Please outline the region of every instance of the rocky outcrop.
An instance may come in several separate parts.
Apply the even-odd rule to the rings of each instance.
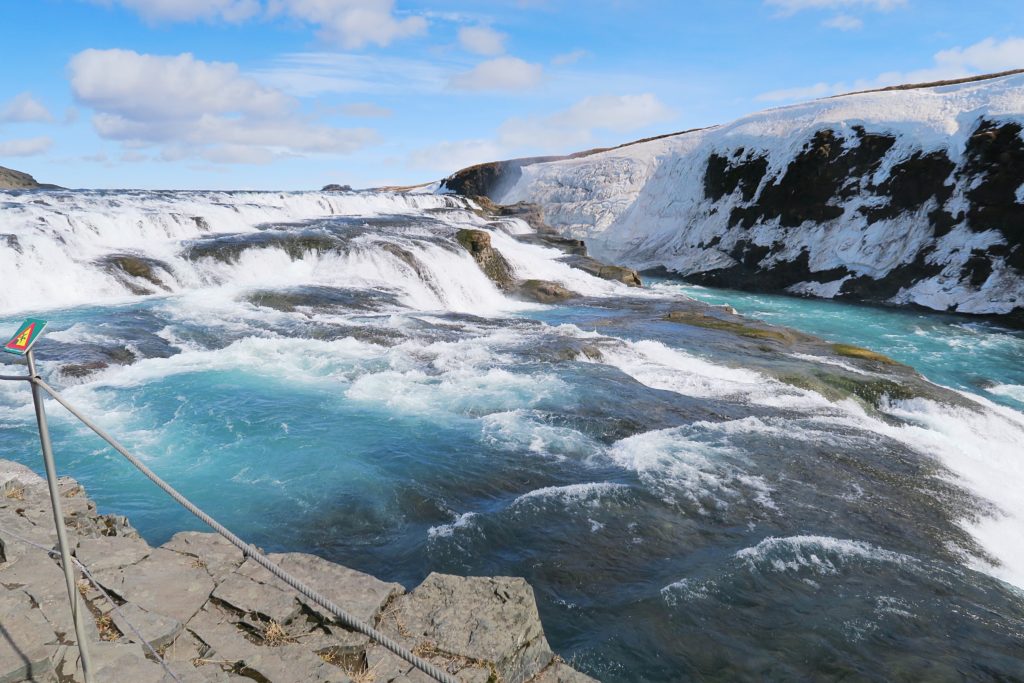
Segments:
[[[78,585],[88,611],[87,627],[97,681],[163,682],[170,680],[157,662],[147,656],[144,641],[157,650],[180,679],[189,683],[255,680],[264,683],[426,682],[428,678],[365,637],[348,630],[214,533],[180,532],[155,549],[140,538],[125,518],[99,514],[76,481],[61,479],[62,502],[74,552],[113,599],[112,603],[85,581]],[[520,683],[524,681],[582,683],[594,680],[569,668],[553,654],[544,636],[532,590],[523,579],[503,577],[461,577],[433,574],[411,592],[396,584],[302,553],[271,554],[269,558],[362,620],[376,626],[464,682]],[[51,549],[56,541],[46,484],[26,467],[0,460],[0,634],[0,683],[83,680],[62,570],[46,552],[18,540],[13,534]]]
[[[562,302],[574,298],[577,294],[558,283],[544,280],[529,279],[518,283],[515,290],[516,294],[523,298],[540,303],[551,304]]]
[[[159,291],[169,292],[170,288],[163,280],[159,274],[162,270],[166,277],[171,269],[164,263],[156,259],[130,254],[111,254],[98,260],[97,264],[110,273],[134,294],[139,295],[153,294]]]
[[[680,134],[580,157],[515,165],[513,184],[489,183],[477,168],[474,190],[489,189],[494,202],[541,204],[546,220],[567,238],[585,239],[595,256],[641,270],[657,269],[699,284],[920,307],[971,314],[1004,316],[1004,321],[1024,323],[1024,91],[1024,73],[1014,72],[985,78],[849,95],[761,112],[723,126]]]
[[[33,176],[23,172],[0,166],[0,190],[11,189],[64,189],[55,185],[38,183]]]
[[[631,287],[643,286],[639,274],[633,269],[603,263],[589,256],[584,241],[559,236],[544,222],[542,213],[537,206],[522,203],[511,206],[496,205],[485,198],[477,198],[481,203],[481,216],[487,218],[507,216],[519,217],[530,216],[530,223],[538,232],[515,235],[519,241],[553,247],[567,253],[561,260],[569,265],[599,278],[621,282]],[[556,282],[536,279],[518,280],[507,260],[493,247],[490,234],[483,230],[463,229],[456,232],[456,239],[471,254],[485,274],[501,289],[527,300],[547,304],[560,302],[579,296],[574,292]]]
[[[515,288],[516,281],[508,261],[496,250],[492,246],[490,234],[483,230],[461,229],[456,234],[457,241],[469,252],[485,274],[501,289],[509,291]]]

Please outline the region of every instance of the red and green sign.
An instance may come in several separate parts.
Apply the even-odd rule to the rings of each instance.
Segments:
[[[47,323],[46,321],[35,319],[28,319],[21,326],[11,339],[3,345],[2,349],[7,352],[19,355],[25,355],[32,346],[38,339]]]

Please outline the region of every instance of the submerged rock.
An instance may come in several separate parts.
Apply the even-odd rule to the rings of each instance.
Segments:
[[[547,304],[561,302],[579,296],[578,294],[555,282],[543,280],[530,279],[520,282],[517,286],[515,291],[518,296],[529,300]]]
[[[586,255],[566,259],[567,264],[603,279],[621,282],[631,287],[642,287],[642,281],[636,270],[621,266],[606,264]]]
[[[793,330],[765,325],[737,317],[735,321],[712,316],[698,311],[673,311],[667,313],[664,317],[666,321],[681,323],[709,329],[717,330],[751,338],[776,341],[786,343],[792,343],[800,339],[808,339],[809,337]]]
[[[156,259],[130,254],[111,254],[98,260],[98,264],[112,274],[128,288],[133,294],[139,295],[154,294],[157,290],[170,291],[169,287],[156,272],[162,269],[166,274],[170,269],[166,264]]]

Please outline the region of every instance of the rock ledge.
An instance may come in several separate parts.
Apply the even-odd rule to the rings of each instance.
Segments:
[[[360,634],[350,632],[214,533],[180,532],[160,547],[151,548],[122,516],[100,515],[77,481],[63,477],[61,487],[66,522],[74,551],[116,603],[117,609],[86,581],[78,583],[89,612],[90,649],[98,681],[164,682],[172,680],[144,650],[143,639],[156,649],[184,683],[244,681],[267,683],[427,682],[431,679]],[[586,683],[594,680],[572,669],[555,656],[545,638],[531,587],[523,579],[507,577],[466,577],[432,574],[414,591],[301,552],[270,555],[270,558],[360,619],[370,623],[464,682],[482,683]],[[62,573],[56,560],[10,535],[15,534],[49,548],[57,542],[45,482],[25,466],[0,459],[0,624],[6,637],[0,639],[0,683],[82,681],[82,676]]]

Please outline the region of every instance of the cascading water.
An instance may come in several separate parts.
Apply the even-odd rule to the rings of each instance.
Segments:
[[[1023,383],[1010,372],[978,366],[966,345],[935,362],[927,345],[963,320],[934,318],[927,334],[866,308],[850,339],[800,320],[800,302],[780,299],[771,307],[665,283],[640,290],[595,278],[560,261],[561,253],[518,238],[529,229],[518,220],[485,221],[463,199],[431,195],[283,193],[28,192],[0,194],[0,269],[9,285],[0,292],[0,327],[11,330],[27,311],[52,320],[38,352],[49,379],[185,493],[250,540],[270,550],[310,551],[388,579],[414,584],[431,571],[525,576],[534,587],[551,643],[580,668],[607,681],[851,677],[878,670],[927,672],[928,677],[1014,678],[1024,665],[1024,508],[1017,493],[1024,484],[1024,415],[1012,395],[979,392]],[[104,510],[127,515],[152,543],[196,525],[54,407],[52,419],[59,468],[83,481]],[[944,389],[904,369],[837,356],[814,340],[746,337],[665,320],[666,312],[696,305],[685,293],[709,296],[838,340],[873,345],[869,327]],[[454,237],[460,228],[486,229],[518,278],[556,281],[581,296],[562,305],[543,306],[513,298],[491,283]],[[37,443],[24,387],[0,382],[0,456],[35,465]],[[969,332],[1013,359],[1024,351],[1024,334],[976,326]],[[984,378],[935,374],[936,367],[959,363]]]

